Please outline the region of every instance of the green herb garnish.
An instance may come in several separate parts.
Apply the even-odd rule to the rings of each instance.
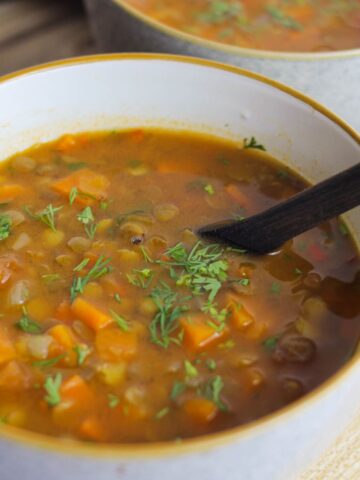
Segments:
[[[126,332],[127,331],[129,330],[129,325],[126,319],[111,309],[109,311],[113,319],[120,329]]]
[[[178,294],[173,291],[166,283],[161,282],[157,287],[153,289],[150,295],[158,310],[151,322],[149,326],[150,336],[151,341],[156,344],[165,348],[167,348],[171,342],[176,343],[180,343],[183,333],[180,332],[177,339],[170,335],[177,329],[178,325],[177,320],[184,312],[188,310],[187,306],[180,304],[186,301],[190,297],[185,297],[179,300]]]
[[[216,369],[217,365],[216,361],[212,359],[207,359],[206,361],[206,365],[210,371],[214,371]]]
[[[110,393],[108,395],[108,404],[111,409],[115,408],[119,405],[120,401],[119,397],[117,395]]]
[[[127,278],[128,280],[132,285],[140,287],[144,289],[148,288],[152,280],[153,276],[154,275],[152,270],[147,268],[145,268],[141,270],[133,269],[133,274],[127,274]]]
[[[277,282],[272,282],[272,284],[270,290],[271,293],[276,295],[280,293],[281,291],[281,285]]]
[[[198,371],[196,368],[190,361],[186,360],[184,362],[184,366],[187,378],[193,378],[198,376]]]
[[[39,220],[49,227],[51,230],[56,231],[55,220],[56,213],[61,210],[64,206],[55,207],[51,204],[49,204],[46,208],[39,212],[35,214],[31,212],[29,207],[24,207],[25,212],[32,218]]]
[[[244,149],[258,149],[264,151],[266,151],[266,149],[263,145],[258,143],[255,137],[251,137],[250,140],[246,138],[244,140]]]
[[[11,218],[7,215],[3,214],[0,214],[0,241],[4,240],[10,236],[11,232],[12,223]]]
[[[224,385],[223,381],[221,376],[217,375],[217,376],[210,380],[206,383],[203,391],[203,395],[209,400],[215,403],[219,409],[219,410],[223,411],[227,411],[228,409],[221,399],[221,393],[223,389]]]
[[[104,256],[100,256],[94,265],[86,275],[82,277],[76,276],[73,278],[73,282],[70,290],[71,298],[71,302],[75,299],[77,295],[83,293],[85,287],[88,283],[101,277],[109,273],[113,268],[109,264],[111,260],[110,258],[105,258]]]
[[[280,338],[280,336],[279,335],[275,335],[270,337],[269,337],[262,342],[262,344],[266,350],[271,351],[273,351],[275,348]]]
[[[173,400],[175,399],[185,391],[186,387],[187,386],[183,383],[178,381],[175,381],[172,388],[170,395],[170,399]]]
[[[38,334],[42,332],[42,329],[40,325],[29,317],[27,311],[25,307],[24,306],[22,310],[23,312],[21,319],[14,325],[21,330],[26,333],[33,334]]]
[[[60,393],[60,389],[62,381],[62,377],[61,373],[57,373],[54,377],[48,376],[44,383],[44,388],[47,394],[44,398],[47,403],[51,406],[57,406],[61,401]]]
[[[76,345],[74,348],[74,350],[77,356],[77,359],[78,365],[82,365],[87,357],[90,353],[90,350],[88,346],[86,345]]]
[[[166,416],[170,411],[170,408],[168,407],[164,407],[164,408],[157,412],[155,416],[155,419],[159,420]]]
[[[58,356],[50,359],[44,360],[34,361],[32,364],[33,366],[43,368],[49,368],[54,366],[62,359],[66,356],[66,354],[62,354]]]
[[[213,195],[215,194],[215,190],[213,186],[210,184],[206,184],[204,187],[205,193],[206,191],[209,195]]]

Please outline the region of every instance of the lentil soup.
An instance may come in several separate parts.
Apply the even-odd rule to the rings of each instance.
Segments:
[[[65,136],[53,143],[38,145],[1,163],[0,178],[0,418],[3,423],[55,436],[97,442],[137,443],[181,439],[223,430],[258,418],[284,406],[315,388],[344,364],[353,353],[360,335],[360,261],[345,224],[335,219],[294,239],[276,253],[260,257],[219,245],[200,242],[194,232],[203,224],[251,215],[305,188],[307,182],[266,154],[265,148],[254,137],[238,143],[193,133],[140,129]]]
[[[352,49],[360,47],[360,2],[356,0],[190,0],[126,0],[126,2],[145,14],[169,26],[206,39],[234,46],[274,51],[315,52]]]

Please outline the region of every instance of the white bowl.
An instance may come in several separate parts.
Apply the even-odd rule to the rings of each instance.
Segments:
[[[315,102],[288,88],[267,79],[239,69],[202,60],[158,55],[108,55],[69,60],[33,68],[0,79],[0,160],[39,141],[49,141],[64,133],[147,125],[212,132],[220,136],[236,138],[254,135],[265,144],[270,152],[315,182],[359,162],[359,136],[337,117]],[[205,437],[176,443],[125,446],[80,444],[19,430],[8,426],[0,426],[0,480],[34,480],[40,478],[55,480],[147,480],[195,478],[211,480],[295,480],[330,444],[360,408],[360,364],[358,353],[340,371],[312,393],[286,408],[250,424]],[[353,210],[348,216],[356,241],[360,239],[360,210]]]

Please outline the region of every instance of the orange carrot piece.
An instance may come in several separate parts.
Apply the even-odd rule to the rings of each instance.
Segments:
[[[82,297],[77,297],[74,301],[71,306],[72,311],[75,316],[82,321],[90,328],[95,331],[97,331],[107,326],[113,322],[113,318],[108,314],[104,312],[97,307],[92,304],[86,299]]]
[[[231,320],[234,327],[238,329],[245,329],[249,327],[254,321],[254,316],[249,313],[241,302],[237,301],[237,297],[236,297],[228,293],[227,298],[227,307],[231,313]]]
[[[121,330],[118,328],[110,328],[101,330],[96,334],[95,344],[97,353],[102,360],[110,362],[116,362],[122,360],[128,360],[136,356],[138,349],[138,341],[136,333],[130,330],[126,332]]]
[[[70,303],[66,300],[63,300],[58,306],[55,311],[54,316],[57,319],[62,321],[66,323],[70,323],[73,318],[73,315]]]
[[[27,388],[29,383],[29,377],[25,370],[21,367],[17,361],[12,360],[0,369],[0,389],[5,388],[8,390],[22,390]]]
[[[255,341],[259,341],[264,339],[267,336],[269,327],[268,323],[264,321],[259,321],[261,322],[255,322],[247,328],[244,334],[247,339]]]
[[[15,348],[8,335],[6,331],[2,329],[0,329],[0,365],[4,363],[8,362],[16,358],[16,352]]]
[[[27,192],[27,189],[21,185],[17,184],[11,184],[13,185],[6,184],[0,186],[0,202],[6,202],[11,201],[23,194]]]
[[[73,333],[71,329],[66,325],[59,324],[51,328],[47,333],[58,343],[67,349],[71,349],[72,348],[76,345],[76,341]]]
[[[89,406],[89,404],[93,402],[94,398],[94,394],[90,387],[80,375],[73,375],[62,383],[60,389],[61,403],[67,403],[76,406],[80,407]]]
[[[204,398],[199,397],[188,400],[184,403],[183,408],[186,414],[194,421],[198,423],[208,423],[212,421],[216,416],[218,412],[217,406],[211,401]]]
[[[141,143],[143,140],[145,135],[144,130],[140,129],[138,129],[131,132],[130,133],[130,139],[135,143]]]
[[[106,432],[104,428],[99,419],[95,416],[91,416],[83,420],[79,428],[79,435],[86,440],[102,442],[106,439]]]
[[[242,206],[242,207],[247,208],[249,205],[249,200],[247,196],[239,189],[237,185],[233,184],[229,184],[225,189],[228,194],[234,201]]]
[[[81,169],[66,177],[56,181],[52,184],[52,188],[57,192],[63,195],[68,196],[73,188],[77,188],[80,193],[86,194],[91,196],[98,200],[102,199],[107,197],[107,190],[110,184],[109,180],[104,176],[87,169]],[[78,203],[84,205],[88,205],[94,202],[93,198],[82,195],[78,195],[75,200]]]
[[[180,320],[180,323],[184,331],[184,340],[187,347],[196,352],[206,348],[215,344],[222,340],[229,332],[227,326],[220,331],[218,331],[208,324],[209,320],[205,315],[196,315],[198,316],[186,317]]]

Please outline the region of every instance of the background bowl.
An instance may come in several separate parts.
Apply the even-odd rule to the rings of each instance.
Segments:
[[[359,136],[334,115],[308,98],[272,81],[236,68],[190,58],[153,55],[109,55],[68,60],[27,70],[0,79],[0,160],[37,142],[48,141],[65,133],[150,125],[212,133],[235,140],[253,135],[268,147],[268,151],[315,182],[357,163],[360,153]],[[172,480],[181,480],[185,477],[212,480],[295,480],[332,442],[359,410],[360,363],[358,354],[335,375],[313,392],[297,402],[256,422],[213,435],[176,443],[124,446],[80,444],[19,430],[0,424],[0,446],[1,480],[48,478],[52,480],[157,480],[166,477]],[[347,216],[356,239],[360,240],[360,210],[354,210]]]
[[[271,77],[282,82],[289,84],[321,101],[360,131],[360,48],[346,51],[315,53],[293,53],[275,52],[236,47],[206,40],[180,31],[162,24],[143,14],[127,4],[125,0],[84,0],[89,16],[91,29],[102,51],[121,51],[126,52],[139,51],[184,54],[201,57],[233,64]]]

